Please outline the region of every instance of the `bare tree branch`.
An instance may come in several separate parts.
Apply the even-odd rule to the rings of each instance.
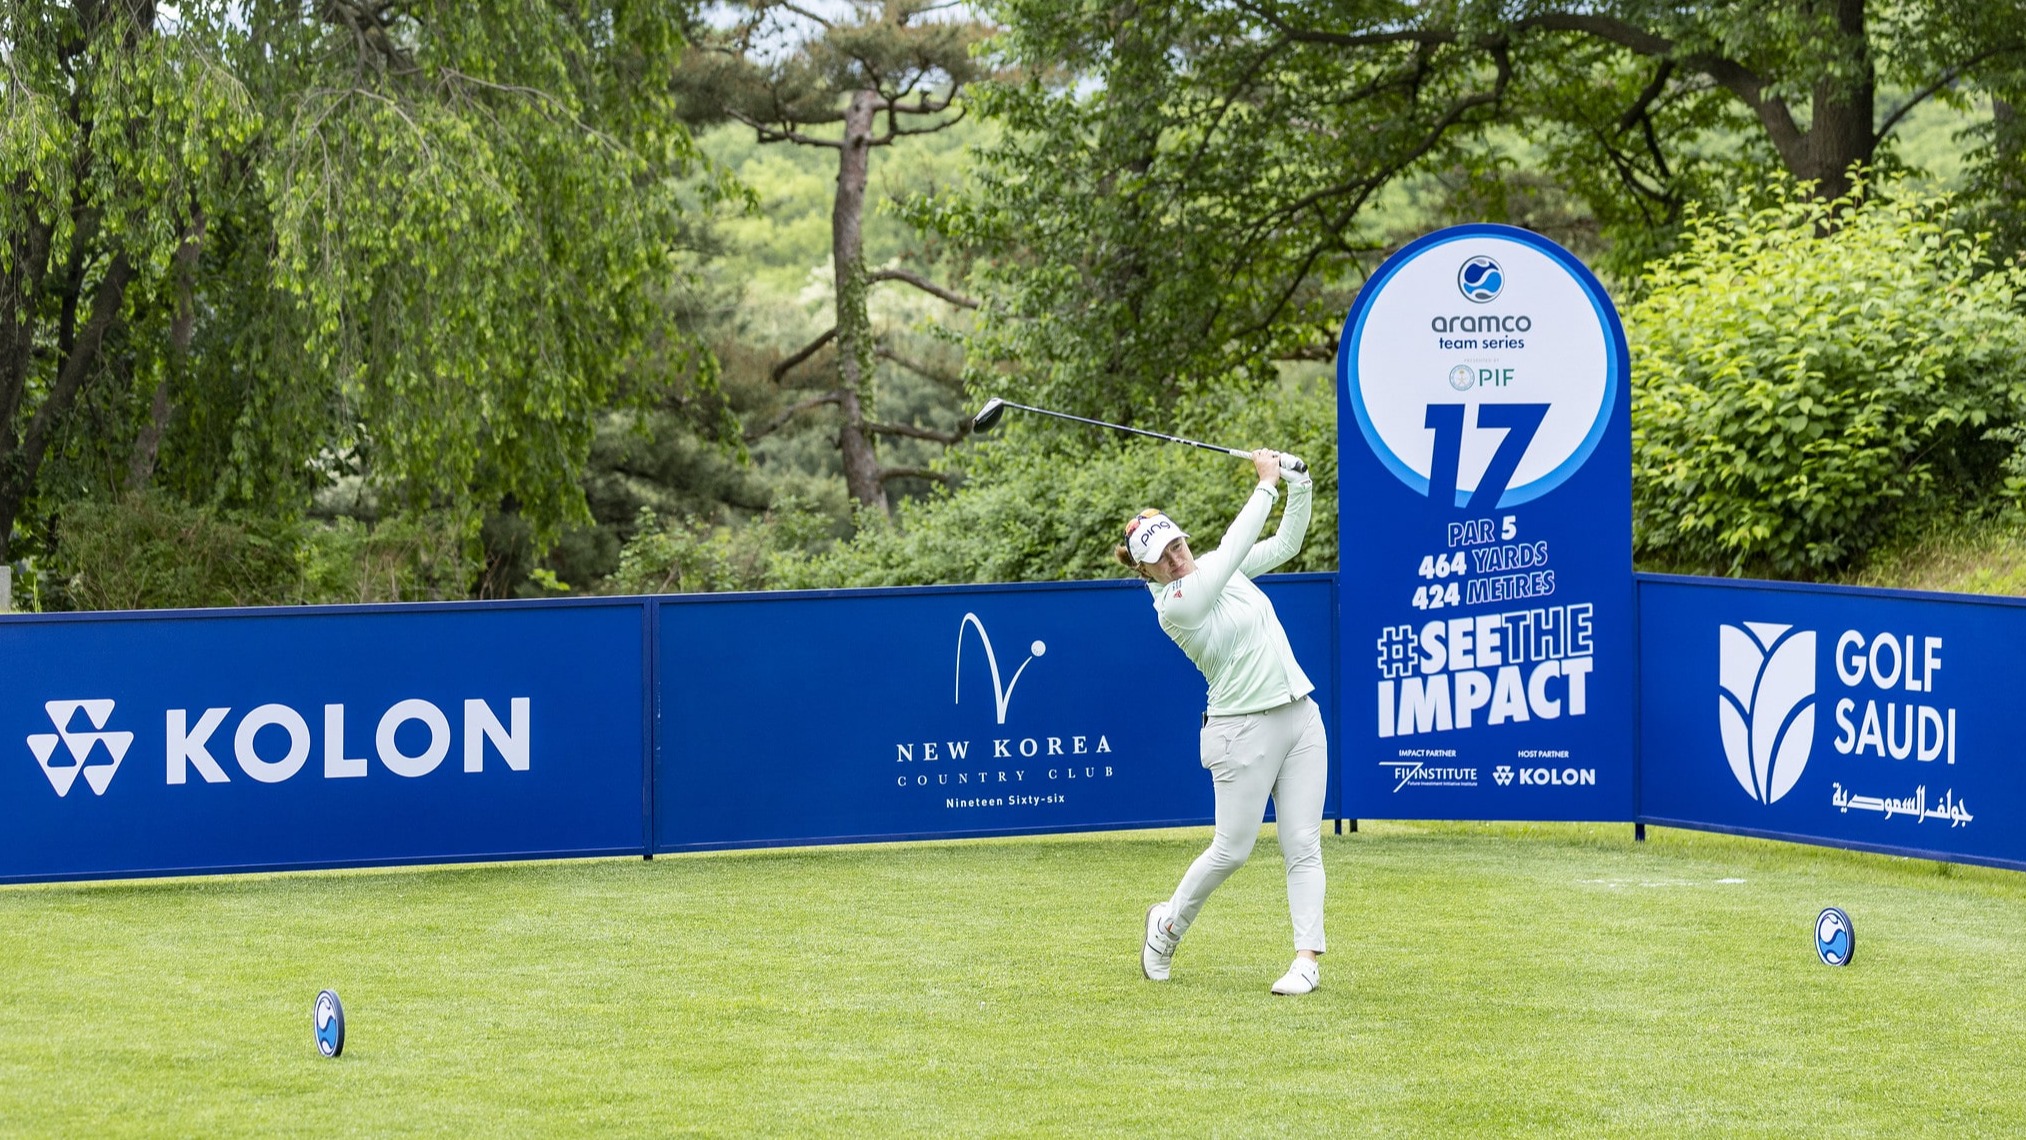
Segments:
[[[877,476],[882,485],[896,478],[923,478],[937,481],[952,487],[960,480],[956,474],[925,467],[903,466],[880,468]]]
[[[909,270],[895,268],[871,271],[866,276],[868,283],[889,280],[902,281],[951,303],[965,308],[976,309],[982,304],[978,300],[942,287]]]
[[[863,425],[868,433],[924,439],[950,446],[960,442],[970,434],[970,423],[967,418],[955,431],[945,431],[908,424],[893,424],[868,421]]]
[[[836,390],[811,396],[797,402],[780,411],[765,426],[745,432],[744,438],[747,443],[755,442],[778,430],[799,413],[826,404],[838,404],[844,395]]]
[[[918,375],[949,387],[956,387],[960,382],[960,377],[932,369],[926,365],[900,354],[882,342],[875,346],[875,355],[892,362]]]
[[[1519,21],[1517,30],[1573,31],[1610,42],[1645,56],[1674,59],[1680,67],[1706,74],[1752,109],[1790,169],[1797,168],[1797,159],[1805,138],[1783,98],[1766,95],[1767,81],[1739,61],[1718,55],[1694,54],[1675,57],[1676,42],[1620,19],[1603,15],[1568,13],[1547,13]]]
[[[810,20],[827,29],[836,27],[831,20],[811,10],[797,4],[784,2],[779,4],[780,8]]]
[[[890,125],[888,133],[869,140],[869,145],[878,146],[890,146],[898,138],[937,133],[956,125],[965,118],[968,110],[968,106],[960,106],[952,117],[924,127],[902,127]],[[909,114],[932,113],[903,108],[901,112]]]
[[[74,345],[69,349],[56,381],[31,421],[22,444],[21,470],[31,473],[37,470],[58,420],[69,411],[98,361],[99,350],[106,334],[118,319],[125,304],[127,287],[135,275],[134,267],[125,253],[113,257],[94,294],[91,312]]]
[[[1876,131],[1873,138],[1883,140],[1902,119],[1917,106],[1956,81],[1969,69],[1999,56],[2018,53],[2026,49],[2026,45],[2014,43],[1996,47],[1979,54],[1947,70],[1933,83],[1912,95],[1900,106],[1888,114]]]
[[[1321,342],[1302,345],[1275,355],[1274,359],[1292,361],[1314,361],[1331,362],[1336,359],[1339,349],[1339,339],[1333,335]]]
[[[1675,67],[1673,61],[1663,59],[1657,68],[1650,82],[1620,118],[1617,129],[1622,133],[1649,116],[1652,105],[1664,91]]]
[[[1718,55],[1692,53],[1676,56],[1678,43],[1620,18],[1592,13],[1547,12],[1513,22],[1508,32],[1487,33],[1466,40],[1452,29],[1440,27],[1404,29],[1360,34],[1330,32],[1291,25],[1276,11],[1242,0],[1240,6],[1292,41],[1353,49],[1407,43],[1426,49],[1457,43],[1493,52],[1507,50],[1515,37],[1534,30],[1573,32],[1597,38],[1649,57],[1671,59],[1682,68],[1709,76],[1752,109],[1788,166],[1798,170],[1805,136],[1783,98],[1767,94],[1767,80],[1739,61]]]
[[[770,372],[770,381],[778,386],[791,370],[813,356],[837,336],[837,329],[833,326],[807,345],[775,365]]]
[[[1265,22],[1293,42],[1357,49],[1402,44],[1437,46],[1458,42],[1457,34],[1447,29],[1412,29],[1360,34],[1329,32],[1291,25],[1276,11],[1256,4],[1240,2],[1238,7]]]
[[[805,134],[791,128],[770,126],[765,122],[747,115],[741,111],[734,109],[727,112],[732,119],[755,130],[761,142],[789,141],[797,144],[843,150],[844,144],[842,140],[827,139]]]
[[[1509,54],[1502,46],[1491,49],[1498,70],[1492,90],[1455,100],[1410,149],[1377,174],[1305,196],[1293,204],[1271,212],[1266,219],[1254,223],[1245,244],[1248,249],[1264,240],[1267,224],[1311,209],[1320,214],[1324,202],[1331,198],[1351,194],[1347,206],[1332,220],[1326,217],[1323,232],[1329,237],[1311,247],[1279,296],[1243,335],[1252,335],[1271,327],[1307,278],[1315,262],[1332,247],[1335,237],[1374,193],[1434,149],[1445,134],[1475,108],[1500,104],[1514,74]],[[1205,326],[1212,327],[1223,307],[1220,299]]]

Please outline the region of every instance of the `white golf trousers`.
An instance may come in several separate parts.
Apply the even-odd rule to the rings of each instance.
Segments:
[[[1212,892],[1247,860],[1259,835],[1269,794],[1275,803],[1296,950],[1326,951],[1323,918],[1325,875],[1321,855],[1321,824],[1327,785],[1326,734],[1316,701],[1306,699],[1260,713],[1207,718],[1200,734],[1201,764],[1212,773],[1215,796],[1215,833],[1211,846],[1190,865],[1171,900],[1173,929],[1178,936],[1188,928]]]

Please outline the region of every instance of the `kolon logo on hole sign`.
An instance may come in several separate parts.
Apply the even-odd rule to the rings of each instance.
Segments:
[[[95,794],[103,795],[134,741],[132,731],[103,731],[116,703],[112,698],[46,701],[45,709],[57,732],[30,734],[25,741],[59,797],[65,797],[81,773]]]
[[[1740,626],[1720,625],[1719,722],[1723,750],[1735,777],[1748,794],[1762,804],[1774,804],[1792,789],[1807,764],[1814,743],[1817,633],[1780,624],[1744,621]]]

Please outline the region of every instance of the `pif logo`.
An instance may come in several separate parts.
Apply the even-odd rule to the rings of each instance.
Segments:
[[[47,701],[44,707],[57,732],[30,734],[25,741],[59,797],[65,797],[81,773],[96,795],[103,795],[133,742],[133,732],[103,730],[116,704],[113,699]],[[89,731],[76,722],[80,715],[89,723]]]
[[[1741,626],[1721,625],[1719,671],[1720,693],[1719,726],[1723,750],[1735,777],[1746,792],[1763,805],[1775,803],[1791,790],[1804,770],[1812,750],[1816,699],[1816,633],[1781,624],[1746,622]]]

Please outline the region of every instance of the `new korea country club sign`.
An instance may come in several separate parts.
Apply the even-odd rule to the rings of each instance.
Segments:
[[[1346,321],[1338,359],[1345,813],[1353,817],[1628,820],[1633,809],[1633,672],[1628,361],[1624,334],[1613,306],[1595,277],[1571,254],[1536,234],[1505,226],[1471,224],[1426,235],[1390,258],[1363,288]]]

